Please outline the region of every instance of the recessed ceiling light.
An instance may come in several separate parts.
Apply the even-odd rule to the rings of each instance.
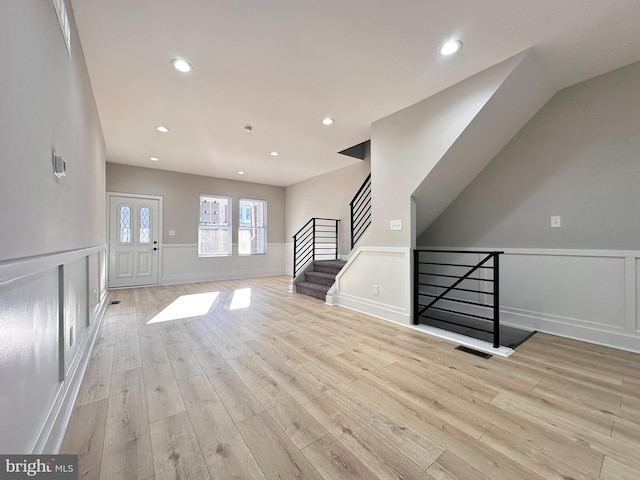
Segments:
[[[160,160],[159,159],[158,157],[150,157],[149,159],[152,161],[156,162]]]
[[[272,156],[278,156],[279,154],[279,152],[275,151],[271,151],[270,154]]]
[[[323,119],[322,122],[325,125],[332,125],[334,122],[333,118],[327,117]]]
[[[162,133],[168,133],[169,131],[169,129],[167,127],[163,126],[155,126],[156,130]]]
[[[191,71],[193,68],[191,64],[186,61],[182,59],[173,59],[171,62],[175,69],[183,73],[187,73]]]
[[[238,171],[237,173],[240,175],[244,175],[246,173],[243,171]]]
[[[438,51],[442,56],[448,56],[453,54],[460,50],[462,46],[462,42],[458,40],[451,40],[442,45]]]

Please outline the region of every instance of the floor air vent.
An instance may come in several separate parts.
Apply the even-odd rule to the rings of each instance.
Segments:
[[[488,359],[492,357],[492,355],[487,353],[476,350],[463,346],[459,346],[454,349],[467,353],[486,359]]]

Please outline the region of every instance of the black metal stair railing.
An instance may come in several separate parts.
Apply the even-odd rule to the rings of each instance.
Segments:
[[[492,335],[493,345],[495,349],[500,346],[499,269],[499,256],[505,252],[498,251],[487,252],[426,249],[414,250],[414,287],[413,324],[427,323],[431,320]],[[476,264],[459,263],[457,258],[468,255],[487,255]],[[465,318],[472,319],[474,322],[463,322]],[[453,256],[456,260],[446,261]],[[483,297],[490,296],[490,301]]]
[[[354,246],[371,223],[371,174],[369,174],[356,194],[350,203],[351,221],[351,248],[353,249]]]
[[[293,274],[294,279],[309,261],[322,260],[338,259],[338,240],[339,236],[338,231],[339,219],[318,218],[314,217],[309,220],[293,237],[294,241]]]

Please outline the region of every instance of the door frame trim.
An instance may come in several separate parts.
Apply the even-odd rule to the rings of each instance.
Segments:
[[[123,197],[141,199],[145,199],[158,200],[158,228],[159,232],[158,237],[158,266],[158,279],[157,283],[148,286],[156,286],[162,284],[163,270],[162,266],[163,264],[163,196],[131,193],[119,192],[114,192],[108,191],[106,194],[106,209],[107,259],[107,289],[122,288],[131,288],[129,287],[109,287],[110,281],[110,273],[109,262],[111,253],[110,220],[110,206],[112,197]]]

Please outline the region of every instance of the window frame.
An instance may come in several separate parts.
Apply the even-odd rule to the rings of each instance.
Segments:
[[[260,199],[246,198],[243,197],[238,199],[238,256],[244,256],[267,255],[267,231],[268,209],[268,204],[267,200]],[[242,202],[262,203],[263,207],[263,219],[261,226],[255,226],[243,227],[241,219],[242,213]],[[244,230],[250,230],[255,229],[262,230],[263,236],[263,245],[262,252],[254,253],[251,252],[241,253],[241,232]]]
[[[232,252],[233,248],[232,243],[232,222],[233,202],[231,196],[215,194],[203,194],[198,195],[198,240],[197,249],[198,257],[227,257],[232,256]],[[208,223],[202,221],[202,204],[204,199],[215,201],[225,200],[228,206],[227,219],[227,225],[203,225],[203,223]],[[226,229],[227,235],[227,242],[228,248],[226,253],[207,253],[203,252],[202,237],[203,230],[216,230],[220,231]]]

